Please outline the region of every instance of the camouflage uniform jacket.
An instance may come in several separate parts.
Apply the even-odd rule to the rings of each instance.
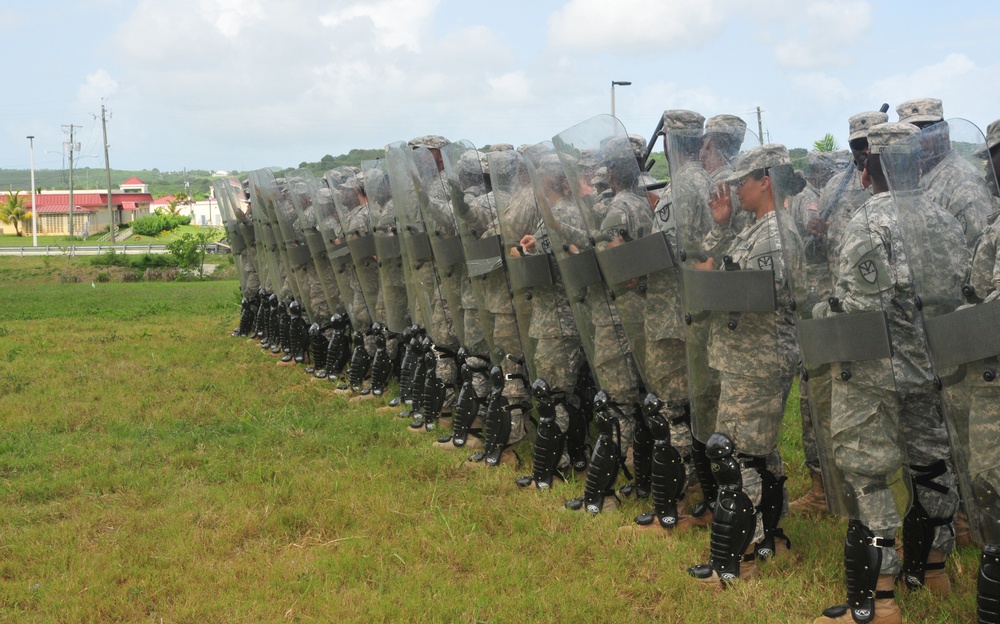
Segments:
[[[850,222],[845,232],[837,269],[837,279],[834,294],[840,301],[845,313],[882,311],[886,314],[893,350],[891,371],[878,363],[855,362],[852,369],[855,382],[876,387],[912,391],[926,391],[933,378],[927,353],[921,317],[915,306],[915,290],[891,195],[887,192],[875,195],[866,202]]]
[[[754,223],[749,229],[737,236],[727,254],[743,270],[773,270],[777,304],[774,312],[747,312],[740,314],[735,331],[728,328],[729,314],[714,314],[708,348],[709,365],[716,370],[744,375],[774,378],[791,376],[795,372],[799,357],[794,328],[794,314],[791,309],[791,300],[776,211],[772,211]]]
[[[963,227],[968,249],[973,250],[976,242],[986,226],[989,215],[992,211],[992,203],[988,189],[981,175],[955,151],[951,152],[931,170],[921,177],[920,187],[925,189],[928,200],[942,207],[955,217]]]

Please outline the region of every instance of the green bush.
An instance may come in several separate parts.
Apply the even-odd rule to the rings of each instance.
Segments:
[[[146,254],[135,256],[130,256],[123,253],[118,253],[113,250],[90,259],[90,265],[100,267],[108,267],[112,266],[130,268],[143,272],[149,268],[169,268],[178,266],[176,258],[169,254]]]
[[[171,215],[152,214],[147,216],[137,219],[131,223],[132,230],[136,235],[156,236],[165,231],[173,230],[182,225],[189,225],[191,220],[191,216]]]

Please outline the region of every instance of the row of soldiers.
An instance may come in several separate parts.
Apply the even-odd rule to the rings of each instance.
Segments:
[[[711,525],[710,561],[688,570],[695,581],[716,590],[755,573],[756,564],[791,549],[780,522],[789,505],[777,439],[793,379],[801,383],[804,447],[817,492],[831,512],[850,518],[844,552],[848,602],[826,610],[817,622],[901,622],[893,585],[948,592],[945,561],[955,546],[953,519],[961,504],[983,552],[979,580],[979,622],[1000,622],[1000,472],[995,380],[1000,344],[997,339],[996,207],[1000,121],[988,126],[988,139],[967,120],[945,120],[941,101],[923,98],[898,105],[899,122],[889,123],[885,109],[849,119],[849,153],[812,153],[795,164],[782,144],[762,144],[739,117],[668,109],[649,140],[628,133],[615,117],[597,116],[535,145],[477,147],[431,135],[385,146],[385,158],[329,171],[320,178],[302,169],[277,178],[267,169],[214,185],[245,295],[237,331],[357,400],[387,396],[391,377],[400,389],[385,408],[402,410],[412,430],[433,432],[438,447],[473,451],[468,461],[490,466],[520,463],[512,448],[534,428],[532,472],[515,480],[521,488],[546,489],[574,474],[586,475],[583,493],[565,506],[597,514],[614,507],[621,494],[650,501],[650,510],[635,519],[634,530],[664,535]],[[648,174],[661,139],[671,178],[662,184]]]

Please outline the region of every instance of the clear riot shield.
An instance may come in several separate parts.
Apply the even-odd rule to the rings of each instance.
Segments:
[[[386,161],[401,245],[403,259],[407,272],[407,290],[413,306],[410,311],[416,323],[425,327],[430,338],[438,345],[457,348],[457,341],[447,310],[447,303],[442,295],[434,263],[434,257],[429,235],[421,213],[418,195],[422,190],[418,188],[409,146],[401,141],[386,146]]]
[[[720,367],[734,373],[741,363],[726,361],[726,343],[746,334],[747,325],[741,323],[745,314],[754,326],[775,310],[776,301],[772,269],[765,264],[747,270],[732,261],[731,252],[737,223],[752,225],[752,216],[744,212],[739,196],[724,182],[733,172],[741,154],[758,144],[756,137],[741,126],[715,129],[710,141],[701,130],[674,130],[664,133],[670,172],[670,203],[662,207],[668,214],[657,214],[662,229],[675,231],[678,259],[681,263],[683,316],[693,436],[703,443],[716,431],[720,390]],[[713,218],[712,201],[719,204],[719,218]],[[703,143],[712,154],[701,154]],[[713,346],[713,336],[719,344]]]
[[[962,226],[966,237],[967,246],[971,251],[987,226],[992,207],[989,187],[986,182],[983,161],[976,153],[982,133],[976,125],[966,120],[956,118],[928,126],[921,131],[921,187],[925,192],[928,200],[942,207],[956,218]]]
[[[575,128],[555,137],[551,150],[546,153],[539,150],[530,154],[527,163],[539,208],[575,321],[581,336],[581,342],[599,387],[617,404],[625,406],[639,405],[641,384],[622,325],[622,313],[611,298],[612,294],[604,285],[596,256],[598,240],[590,235],[599,229],[610,209],[609,197],[595,191],[589,184],[590,178],[579,170],[594,161],[594,154],[581,151],[568,140]]]
[[[880,235],[895,223],[894,208],[888,193],[870,200],[857,210],[844,232],[838,263],[830,268],[835,286],[830,297],[819,296],[796,214],[792,209],[795,195],[802,190],[801,180],[789,166],[771,169],[782,241],[787,257],[797,259],[788,263],[788,287],[793,298],[803,375],[810,385],[810,409],[829,510],[834,514],[867,522],[869,517],[897,514],[900,519],[906,514],[911,498],[900,410],[897,377],[906,361],[898,343],[902,339],[899,310],[893,308],[900,277],[908,272],[904,265],[889,263],[888,249],[895,253],[894,243]],[[820,396],[823,383],[830,385],[830,405],[824,405]]]
[[[495,190],[487,186],[478,150],[469,141],[458,141],[443,147],[441,153],[457,231],[463,246],[467,279],[464,283],[462,298],[465,326],[463,345],[471,352],[487,356],[494,365],[501,366],[507,356],[519,362],[524,356],[517,333],[501,328],[501,346],[497,344],[496,327],[498,320],[502,324],[514,319],[510,290],[504,268],[503,253],[495,206]],[[472,321],[480,324],[478,333],[471,328]]]
[[[234,178],[222,178],[213,181],[213,188],[219,207],[227,237],[237,270],[242,294],[247,298],[255,297],[260,286],[254,258],[254,239],[252,225],[247,227],[242,199],[243,191],[239,181]]]
[[[677,292],[678,276],[670,244],[664,233],[655,227],[653,207],[650,197],[640,182],[641,174],[637,157],[623,125],[613,116],[600,115],[566,130],[554,138],[554,145],[572,182],[571,189],[581,214],[591,214],[584,222],[606,285],[610,289],[614,312],[628,340],[628,349],[637,366],[644,387],[665,401],[684,399],[670,387],[678,381],[670,375],[660,375],[657,369],[668,364],[658,359],[647,363],[646,358],[651,351],[647,344],[646,325],[647,313],[666,316],[673,315],[679,318],[678,302],[663,300],[663,284],[673,286],[672,291]],[[649,288],[651,283],[657,288],[651,303]],[[640,379],[632,379],[632,385],[637,386]]]
[[[379,290],[376,301],[375,316],[386,323],[390,332],[401,334],[412,320],[409,311],[408,293],[411,289],[406,278],[408,270],[403,259],[401,241],[398,231],[389,177],[384,159],[362,162],[362,172],[367,203],[368,221],[373,236],[372,240],[379,274]]]
[[[541,340],[544,351],[547,343],[560,344],[570,343],[579,349],[579,338],[561,282],[556,271],[524,157],[516,150],[486,153],[495,203],[501,249],[506,264],[511,296],[510,302],[514,320],[505,314],[502,302],[487,303],[487,309],[497,309],[496,319],[504,319],[503,329],[495,328],[495,340],[500,332],[507,335],[516,330],[526,368],[532,381],[542,378],[554,389],[571,392],[576,381],[568,367],[549,366],[549,357],[536,362],[536,348]]]
[[[304,187],[296,177],[287,177],[276,180],[278,192],[275,200],[267,205],[280,233],[278,248],[285,265],[290,274],[290,284],[295,298],[302,306],[309,321],[315,318],[314,303],[322,298],[319,288],[315,286],[316,296],[311,296],[315,280],[310,274],[313,260],[294,205],[293,197],[302,197],[307,194]]]
[[[249,187],[251,195],[251,203],[257,229],[257,238],[265,243],[263,249],[271,286],[270,290],[282,303],[287,303],[294,297],[292,289],[292,277],[284,265],[279,248],[282,236],[277,223],[273,216],[272,204],[277,201],[279,193],[278,186],[271,171],[267,170],[258,170],[249,173]]]
[[[311,321],[322,324],[328,321],[332,315],[345,306],[339,281],[336,276],[333,263],[321,226],[324,217],[333,212],[332,201],[324,190],[323,182],[307,170],[297,170],[287,175],[290,196],[297,213],[298,225],[309,249],[312,260],[306,271],[308,289],[307,293],[313,310]]]
[[[463,291],[468,290],[468,274],[465,264],[464,248],[458,230],[449,192],[434,155],[429,149],[421,147],[409,151],[413,169],[419,210],[428,236],[434,258],[434,265],[439,285],[439,291],[447,306],[446,310],[435,309],[436,323],[444,327],[446,319],[450,319],[452,330],[458,345],[464,346],[473,353],[484,354],[483,339],[475,323],[469,326],[472,335],[466,336],[467,324],[464,317],[467,308],[473,316],[476,312],[471,294],[469,303],[463,306]]]
[[[374,313],[378,298],[379,281],[377,261],[363,183],[359,175],[360,170],[352,167],[342,167],[325,173],[324,179],[330,190],[337,221],[341,229],[343,240],[350,251],[343,258],[352,262],[351,268],[340,264],[343,274],[347,275],[352,286],[353,307],[359,311],[359,319],[367,319],[357,328],[364,329],[375,320]],[[335,240],[327,236],[327,241]]]
[[[925,135],[940,132],[932,125],[907,142],[893,144],[880,155],[897,212],[913,282],[913,304],[922,317],[937,387],[941,389],[952,459],[973,535],[982,543],[1000,544],[1000,435],[997,424],[1000,413],[1000,393],[995,382],[1000,344],[995,327],[1000,320],[992,279],[996,245],[991,242],[993,228],[988,228],[976,252],[976,265],[989,267],[978,272],[965,246],[969,225],[928,199],[916,159],[932,138]],[[964,120],[947,120],[954,152],[963,156],[982,178],[989,180],[980,155],[987,152],[985,138],[976,126]],[[929,496],[934,504],[936,496],[933,492]],[[927,512],[935,518],[933,508]]]

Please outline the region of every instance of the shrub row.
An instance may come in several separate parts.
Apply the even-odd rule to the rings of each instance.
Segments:
[[[162,232],[172,230],[182,225],[189,225],[191,220],[191,216],[151,214],[137,219],[131,223],[132,230],[136,235],[157,236]]]

